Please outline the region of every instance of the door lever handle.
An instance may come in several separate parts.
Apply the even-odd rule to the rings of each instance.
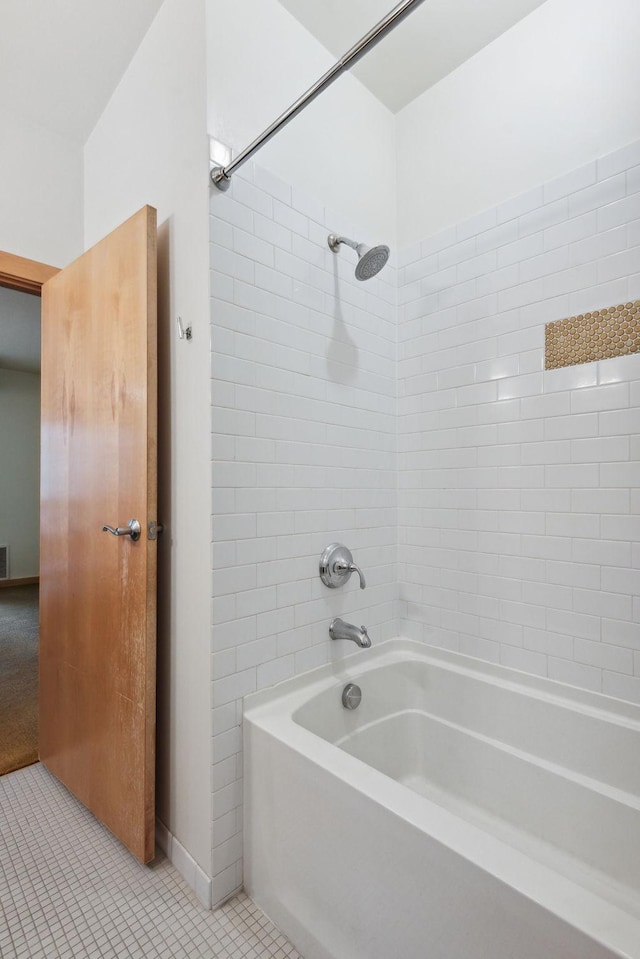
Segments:
[[[106,525],[102,526],[102,531],[106,531],[116,536],[130,536],[133,542],[139,540],[141,535],[141,527],[140,522],[136,519],[131,519],[127,527],[116,527],[116,528]]]

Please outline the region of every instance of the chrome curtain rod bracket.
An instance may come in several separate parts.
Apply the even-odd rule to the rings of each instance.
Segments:
[[[228,190],[232,174],[277,133],[344,72],[353,65],[425,0],[404,0],[395,7],[346,53],[311,87],[232,161],[225,166],[215,165],[210,172],[211,182],[222,191]]]
[[[229,188],[231,184],[230,174],[228,174],[225,168],[220,166],[213,166],[210,173],[211,182],[221,191],[226,192]]]

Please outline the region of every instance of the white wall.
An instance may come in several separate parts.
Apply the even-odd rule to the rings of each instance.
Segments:
[[[322,197],[325,205],[336,212],[335,230],[346,231],[341,223],[357,222],[365,232],[364,242],[395,242],[396,189],[394,117],[356,78],[347,74],[341,77],[255,156],[257,164],[281,177],[295,189]],[[336,59],[275,0],[235,0],[234,4],[207,0],[208,88],[208,132],[240,152],[334,63]]]
[[[640,32],[640,6],[636,0],[550,0],[400,112],[397,119],[399,239],[404,246],[541,184],[640,137],[640,62],[637,51]]]
[[[368,242],[395,243],[395,118],[353,77],[346,74],[255,156],[255,163],[238,172],[227,195],[212,190],[213,487],[214,697],[213,730],[213,902],[221,901],[241,884],[241,698],[244,693],[309,668],[343,651],[329,645],[328,624],[340,611],[356,622],[368,620],[376,639],[392,634],[395,611],[395,279],[390,265],[383,280],[361,285],[353,279],[355,256],[345,248],[336,258],[326,243],[329,232],[346,233]],[[230,5],[207,0],[208,132],[239,152],[327,70],[335,60],[276,0],[244,0]],[[354,583],[332,596],[316,575],[321,548],[336,539],[346,540],[370,575],[370,588],[362,594]]]
[[[331,642],[327,628],[336,615],[368,627],[375,644],[394,635],[396,616],[396,339],[395,272],[389,264],[379,277],[360,283],[353,275],[355,256],[348,248],[334,255],[325,243],[331,216],[318,198],[309,196],[251,164],[239,173],[230,192],[211,195],[213,434],[213,667],[214,903],[230,895],[242,883],[242,696],[354,651],[351,642]],[[346,543],[366,575],[367,590],[359,590],[356,575],[341,589],[331,590],[319,580],[318,565],[323,548],[335,541]]]
[[[208,283],[208,144],[206,134],[206,90],[204,0],[166,0],[85,147],[85,242],[89,246],[146,203],[158,208],[159,238],[159,392],[159,519],[166,527],[159,546],[158,816],[208,876],[211,850],[210,715],[210,412]],[[193,327],[193,340],[177,340],[176,316]]]
[[[638,564],[640,456],[640,353],[544,372],[544,326],[548,322],[640,299],[640,143],[629,146],[405,250],[400,274],[399,379],[399,560],[402,630],[417,639],[640,703],[640,571]]]
[[[0,368],[0,527],[0,544],[10,546],[10,579],[39,576],[39,494],[40,430],[40,374],[19,372]]]
[[[3,108],[0,112],[0,152],[2,156],[2,175],[0,179],[0,250],[57,266],[65,266],[82,252],[82,145],[42,127],[37,127]]]

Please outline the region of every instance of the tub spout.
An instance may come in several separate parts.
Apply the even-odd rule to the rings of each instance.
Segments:
[[[346,622],[339,618],[332,619],[329,629],[329,632],[332,640],[348,640],[354,642],[360,648],[371,648],[371,641],[365,626],[356,626]]]

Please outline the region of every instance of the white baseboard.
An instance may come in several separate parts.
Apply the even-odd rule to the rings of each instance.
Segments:
[[[201,904],[207,909],[212,909],[212,881],[198,865],[193,858],[160,820],[156,818],[156,844],[160,848],[194,892]]]

